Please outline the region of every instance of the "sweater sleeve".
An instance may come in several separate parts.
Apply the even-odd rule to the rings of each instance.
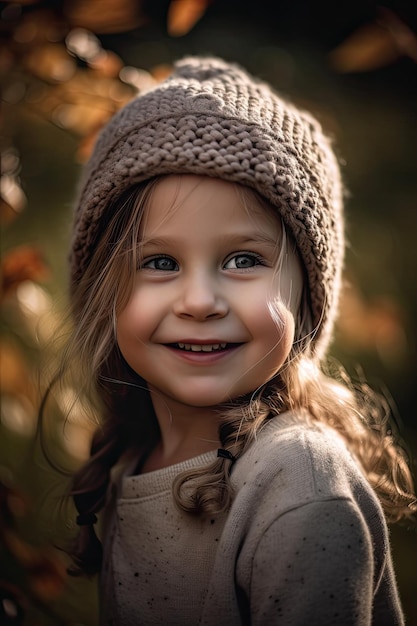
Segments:
[[[361,512],[353,502],[347,499],[335,499],[309,503],[287,512],[274,521],[263,534],[258,544],[254,555],[249,600],[252,626],[264,626],[278,623],[282,626],[333,626],[338,623],[347,626],[370,626],[373,622],[373,605],[375,588],[380,578],[381,572],[376,571],[371,535]],[[401,616],[394,611],[385,617],[384,624],[393,626],[402,623]]]

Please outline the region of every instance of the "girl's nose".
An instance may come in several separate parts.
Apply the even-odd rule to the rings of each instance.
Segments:
[[[216,281],[207,276],[197,272],[196,274],[184,280],[179,292],[173,308],[176,315],[180,317],[190,318],[195,320],[202,321],[224,317],[228,312],[229,308],[227,300],[225,295]]]

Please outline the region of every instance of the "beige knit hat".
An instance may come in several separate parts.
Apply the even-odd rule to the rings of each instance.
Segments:
[[[82,178],[76,209],[70,260],[72,287],[76,285],[89,263],[96,244],[99,222],[105,208],[123,192],[134,184],[157,175],[173,173],[195,173],[237,182],[253,188],[272,203],[293,235],[304,264],[309,286],[312,316],[317,329],[314,340],[316,355],[321,356],[329,343],[337,310],[344,253],[342,205],[342,189],[338,164],[330,143],[313,117],[282,99],[267,85],[255,79],[238,66],[216,58],[187,57],[176,63],[172,74],[155,88],[130,102],[112,118],[100,135]]]

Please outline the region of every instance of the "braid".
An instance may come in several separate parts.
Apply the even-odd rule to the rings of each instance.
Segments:
[[[100,570],[102,558],[102,548],[94,529],[96,516],[104,507],[111,479],[111,470],[126,453],[134,451],[139,456],[158,439],[159,429],[154,416],[149,394],[138,382],[138,377],[131,372],[126,363],[122,362],[116,378],[111,379],[106,375],[108,365],[103,366],[97,384],[103,405],[104,420],[102,425],[96,431],[92,441],[89,460],[73,477],[70,495],[73,499],[78,514],[77,519],[80,529],[77,539],[70,552],[75,565],[69,571],[70,575],[78,576],[83,574],[92,575]],[[142,413],[138,420],[138,411]]]
[[[232,500],[233,494],[230,478],[232,467],[235,460],[239,458],[255,437],[259,429],[277,413],[274,398],[280,398],[279,394],[271,394],[271,381],[263,386],[249,398],[246,396],[224,407],[222,420],[219,429],[219,438],[223,449],[231,455],[221,455],[208,467],[184,472],[175,479],[173,485],[173,493],[178,507],[185,512],[200,515],[212,515],[220,513],[228,509]]]
[[[98,429],[93,438],[90,458],[86,465],[73,476],[71,495],[78,513],[77,522],[80,527],[79,533],[71,552],[74,565],[68,570],[71,575],[76,576],[83,574],[93,575],[100,570],[102,559],[102,546],[95,533],[94,524],[97,518],[95,516],[104,506],[110,480],[110,470],[119,459],[125,448],[125,438],[122,432],[115,423],[109,420],[105,427]]]

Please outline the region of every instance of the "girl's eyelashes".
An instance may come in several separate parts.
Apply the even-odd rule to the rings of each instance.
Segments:
[[[264,266],[268,264],[261,255],[255,253],[245,252],[234,253],[234,254],[228,258],[222,267],[227,270],[245,270],[262,265]],[[148,269],[158,271],[163,271],[168,272],[179,271],[179,265],[175,259],[166,255],[159,255],[146,259],[144,259],[140,265],[139,269]]]
[[[172,258],[164,255],[160,255],[143,261],[140,266],[140,269],[149,269],[163,271],[178,271],[179,269],[178,263]]]
[[[258,254],[252,253],[240,252],[242,253],[235,254],[227,260],[224,265],[224,269],[230,269],[234,270],[245,269],[249,269],[259,265],[266,265],[266,262],[264,258]]]

